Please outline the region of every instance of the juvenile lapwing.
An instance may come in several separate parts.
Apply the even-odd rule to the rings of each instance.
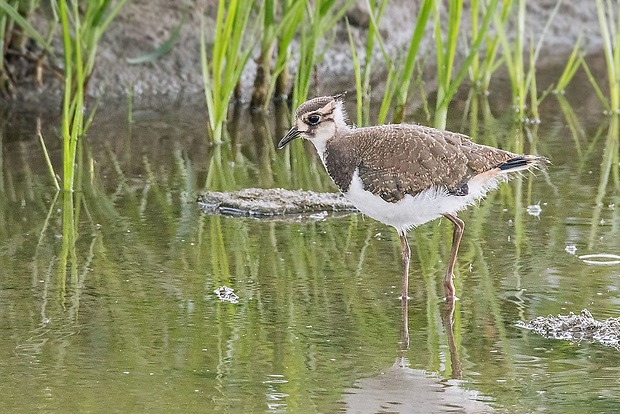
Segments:
[[[454,300],[453,270],[465,223],[455,215],[483,197],[512,173],[543,165],[547,159],[533,155],[521,155],[472,142],[464,135],[413,124],[395,124],[357,128],[347,125],[347,117],[340,97],[327,96],[314,98],[300,105],[296,111],[294,125],[277,145],[279,149],[298,137],[309,140],[314,146],[328,173],[344,196],[364,214],[396,229],[400,237],[402,249],[402,299],[408,298],[408,275],[410,251],[406,233],[410,229],[443,216],[453,223],[453,242],[444,283],[446,300]]]

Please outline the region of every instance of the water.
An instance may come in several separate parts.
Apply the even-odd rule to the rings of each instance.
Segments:
[[[206,143],[204,108],[146,108],[136,112],[130,128],[121,108],[101,108],[81,149],[79,188],[71,210],[71,199],[55,195],[34,130],[35,113],[5,114],[3,123],[0,213],[0,412],[173,412],[331,412],[416,411],[521,412],[615,412],[620,410],[620,352],[599,344],[576,344],[543,338],[514,325],[520,320],[587,309],[599,320],[616,315],[620,302],[620,264],[599,265],[579,258],[586,255],[619,255],[620,201],[612,167],[606,183],[606,157],[617,162],[617,142],[606,145],[611,120],[602,116],[586,86],[570,96],[582,132],[572,133],[558,98],[550,96],[542,107],[543,124],[520,129],[511,122],[509,103],[491,100],[495,121],[481,115],[473,133],[470,121],[454,118],[448,126],[507,149],[534,148],[554,161],[548,172],[516,179],[490,195],[486,201],[462,214],[466,227],[455,280],[458,298],[451,325],[441,298],[443,277],[451,242],[451,227],[446,221],[429,223],[410,233],[412,260],[408,316],[409,346],[404,350],[400,300],[400,245],[394,230],[358,215],[283,221],[201,215],[195,203],[196,194],[206,187],[228,190],[254,186],[335,190],[308,147],[291,148],[292,169],[286,169],[286,154],[271,147],[289,125],[243,113],[231,127],[234,146],[209,147]],[[55,165],[60,166],[60,148],[54,137],[59,120],[43,118],[44,132]],[[223,286],[233,288],[239,303],[221,302],[214,290]],[[465,104],[461,101],[450,111],[459,118]]]

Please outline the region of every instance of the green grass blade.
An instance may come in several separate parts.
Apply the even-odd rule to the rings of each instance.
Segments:
[[[209,116],[209,122],[211,131],[215,131],[215,113],[214,102],[211,83],[210,81],[209,64],[207,58],[205,39],[205,31],[204,14],[201,18],[201,37],[200,42],[201,60],[201,64],[206,103]]]
[[[600,101],[608,112],[610,110],[609,100],[604,96],[595,79],[585,61],[582,54],[579,59],[579,60],[587,75],[588,79],[592,85]]]
[[[614,65],[615,60],[613,54],[613,41],[608,28],[607,19],[605,11],[605,7],[602,0],[596,0],[599,23],[603,42],[605,59],[607,68],[608,79],[610,90],[610,97],[609,108],[612,112],[618,110],[619,103],[616,97],[618,94],[616,92],[619,87],[616,83],[616,73]]]
[[[484,17],[483,22],[476,39],[474,39],[471,49],[468,55],[462,64],[457,74],[451,84],[442,101],[440,106],[447,106],[458,90],[458,88],[467,75],[469,66],[470,66],[479,49],[483,39],[488,29],[491,20],[495,13],[498,4],[498,0],[491,0]]]
[[[86,121],[82,132],[84,134],[86,134],[94,118],[94,116],[97,110],[102,98],[102,96],[98,96],[96,100]]]
[[[380,34],[379,30],[376,30],[376,38],[379,44],[384,60],[388,66],[389,66],[393,65],[386,51],[382,37]],[[370,12],[369,17],[372,26],[376,28],[378,28],[379,27],[374,15]],[[367,5],[369,5],[368,0],[367,1]]]
[[[55,55],[49,44],[45,40],[28,22],[25,18],[20,15],[18,11],[6,2],[6,0],[0,0],[0,8],[17,24],[22,28],[27,35],[33,39],[53,57],[55,57]]]
[[[409,46],[400,82],[399,82],[397,94],[397,107],[396,112],[401,113],[407,101],[408,91],[415,67],[415,63],[421,42],[423,38],[430,14],[433,9],[433,0],[424,0],[417,17],[415,28]],[[396,116],[402,118],[402,114]]]
[[[579,48],[582,36],[580,34],[564,69],[557,83],[556,90],[559,91],[563,91],[571,81],[579,67],[579,63],[578,59],[579,53]]]
[[[462,8],[463,4],[463,0],[450,0],[449,9],[448,34],[446,40],[446,50],[447,60],[445,63],[445,79],[446,85],[450,82],[451,78],[455,55]]]
[[[392,67],[388,67],[388,76],[386,82],[384,94],[378,118],[378,124],[384,124],[388,114],[396,89],[397,82],[396,81],[396,74]]]
[[[60,188],[50,157],[41,132],[41,123],[39,118],[37,118],[37,135],[39,139],[41,144],[48,169],[54,183],[56,189],[60,192]]]
[[[362,125],[362,112],[363,98],[362,83],[360,67],[360,63],[357,54],[352,35],[351,30],[348,19],[345,19],[348,34],[351,53],[354,67],[356,90],[357,125],[360,126]]]
[[[127,63],[132,64],[136,64],[150,62],[154,61],[158,59],[168,53],[172,48],[179,37],[180,31],[184,24],[186,19],[186,14],[184,14],[181,19],[180,23],[178,25],[173,31],[168,39],[157,48],[150,53],[134,58],[126,58]]]
[[[550,27],[552,22],[557,14],[563,1],[564,0],[558,0],[555,6],[546,22],[542,32],[539,37],[534,54],[531,57],[533,60],[534,65],[531,67],[535,67],[543,42]],[[529,84],[534,73],[532,71],[528,71],[528,72],[524,88],[526,89],[529,88]],[[536,97],[532,97],[532,99],[536,99]]]

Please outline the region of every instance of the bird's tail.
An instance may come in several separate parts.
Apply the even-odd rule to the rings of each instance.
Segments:
[[[500,169],[500,173],[511,173],[519,171],[528,170],[533,168],[540,169],[544,168],[550,161],[546,158],[541,156],[529,155],[521,155],[510,159],[497,167]]]

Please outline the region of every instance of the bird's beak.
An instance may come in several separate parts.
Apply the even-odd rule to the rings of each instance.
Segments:
[[[290,142],[300,136],[300,132],[298,131],[296,127],[292,127],[287,133],[280,141],[278,144],[277,149],[281,149],[285,146]]]

